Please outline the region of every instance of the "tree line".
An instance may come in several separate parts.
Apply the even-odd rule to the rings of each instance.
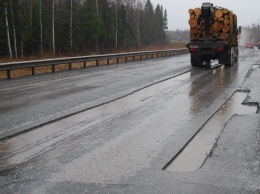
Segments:
[[[143,1],[137,0],[1,0],[0,5],[0,56],[9,56],[12,58],[21,58],[25,56],[43,56],[47,53],[66,55],[72,55],[109,52],[134,48],[139,48],[150,45],[156,45],[165,44],[166,40],[167,20],[167,11],[161,4],[154,7],[150,0]]]
[[[244,44],[249,43],[247,42],[252,42],[252,41],[256,43],[259,43],[260,41],[260,26],[259,22],[258,24],[253,23],[251,26],[248,26],[242,27],[241,37],[240,40],[241,38],[241,43]]]
[[[183,30],[177,29],[175,30],[171,30],[166,32],[167,39],[170,41],[174,42],[178,41],[179,42],[189,42],[190,38],[190,29]]]

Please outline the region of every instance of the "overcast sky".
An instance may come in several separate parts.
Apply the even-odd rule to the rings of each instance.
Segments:
[[[204,1],[200,0],[150,0],[154,6],[154,9],[157,4],[163,5],[163,8],[167,10],[168,16],[168,24],[169,30],[174,30],[178,29],[182,30],[190,28],[188,24],[189,16],[188,12],[189,8],[201,7],[203,2],[210,2],[216,5],[226,8],[233,11],[238,17],[238,26],[246,26],[254,24],[252,23],[258,24],[258,20],[260,20],[260,0],[213,0],[209,1],[205,0]]]

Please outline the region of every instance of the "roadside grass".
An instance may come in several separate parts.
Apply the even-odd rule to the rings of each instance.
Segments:
[[[127,52],[147,51],[152,50],[157,50],[176,49],[185,48],[185,43],[181,42],[176,42],[174,43],[170,43],[166,45],[158,46],[150,46],[140,49],[131,49],[114,51],[106,54],[122,53]],[[46,53],[44,57],[33,56],[27,57],[20,59],[0,58],[0,63],[16,62],[23,61],[37,60],[44,59],[56,58],[69,57],[67,56],[62,56],[58,55],[54,56],[51,54]],[[31,68],[27,68],[23,69],[11,70],[11,77],[14,78],[23,76],[32,75],[32,71]],[[36,67],[35,70],[35,74],[51,73],[52,71],[52,66],[45,66],[43,67]],[[56,72],[66,70],[70,69],[69,68],[69,64],[58,64],[60,65],[55,65],[55,70]],[[84,68],[84,63],[82,62],[72,63],[72,69],[77,69]],[[5,71],[0,71],[0,79],[7,79],[7,72]],[[90,62],[86,62],[86,67],[95,66],[97,62],[93,61],[88,61]],[[99,60],[99,65],[105,65],[107,64],[107,60]],[[116,59],[109,59],[109,64],[117,63]],[[119,58],[119,63],[125,62],[125,58]],[[140,60],[141,56],[136,56],[135,60]],[[134,59],[129,57],[127,60],[129,61],[133,61]],[[148,58],[156,57],[155,55],[153,56],[148,56]],[[98,53],[93,53],[90,55],[94,55]],[[77,55],[80,56],[85,56],[83,55]],[[144,58],[146,56],[142,56]]]

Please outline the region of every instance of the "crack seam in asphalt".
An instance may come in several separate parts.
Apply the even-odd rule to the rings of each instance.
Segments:
[[[162,170],[166,170],[169,165],[177,158],[188,145],[195,137],[201,130],[212,117],[221,109],[224,104],[230,100],[233,95],[237,92],[245,92],[249,94],[252,91],[248,90],[235,90],[231,96],[214,112],[211,116],[199,129],[189,140],[176,154],[170,161],[166,163],[166,164],[162,169]],[[213,153],[211,153],[213,150],[218,141],[219,138],[223,132],[226,126],[233,117],[234,116],[238,114],[234,114],[225,124],[220,134],[216,140],[216,141],[213,147],[202,164],[199,168],[200,169],[204,164],[208,158]],[[257,105],[257,114],[259,111],[259,103],[257,102],[243,102],[247,99],[245,98],[242,103],[244,105]]]

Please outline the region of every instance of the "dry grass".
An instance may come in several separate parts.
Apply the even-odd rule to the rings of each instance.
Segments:
[[[7,77],[7,72],[5,71],[0,71],[0,79],[6,79]]]
[[[107,54],[117,53],[132,52],[143,51],[156,50],[177,49],[181,48],[185,48],[185,43],[179,42],[174,42],[176,43],[171,43],[166,45],[160,46],[151,46],[140,49],[132,49],[115,51]],[[22,61],[37,60],[44,59],[57,58],[68,57],[66,56],[58,56],[60,55],[55,56],[55,57],[50,54],[46,54],[44,57],[40,58],[36,56],[29,57],[23,58],[23,60],[19,59],[15,60],[10,60],[10,58],[0,58],[0,63],[13,62]],[[28,75],[32,75],[32,71],[29,67],[25,69],[21,69],[13,70],[11,72],[11,76],[12,78],[24,76]],[[43,67],[36,67],[35,70],[35,74],[49,73],[52,72],[52,66],[45,66]],[[59,71],[68,70],[69,68],[69,64],[58,64],[60,65],[55,65],[55,72]],[[77,69],[82,68],[84,67],[84,63],[82,62],[72,63],[72,69]],[[7,72],[5,71],[0,71],[0,79],[6,79],[7,77]],[[90,61],[85,63],[87,67],[94,66],[96,65],[96,61]],[[105,65],[107,64],[107,60],[99,60],[99,65]],[[117,59],[109,59],[109,63],[111,64],[113,63],[117,63]],[[127,60],[129,61],[133,61],[135,57],[128,57]],[[136,55],[135,60],[140,60],[142,56],[137,56]],[[120,57],[119,62],[125,62],[125,58],[121,58]],[[156,55],[149,55],[148,58],[156,57]],[[146,58],[145,54],[142,58],[142,60]],[[97,53],[92,53],[95,54]]]
[[[27,68],[23,69],[19,69],[13,70],[11,72],[11,76],[12,78],[17,77],[29,75],[33,74],[32,73],[32,72],[31,68]]]

